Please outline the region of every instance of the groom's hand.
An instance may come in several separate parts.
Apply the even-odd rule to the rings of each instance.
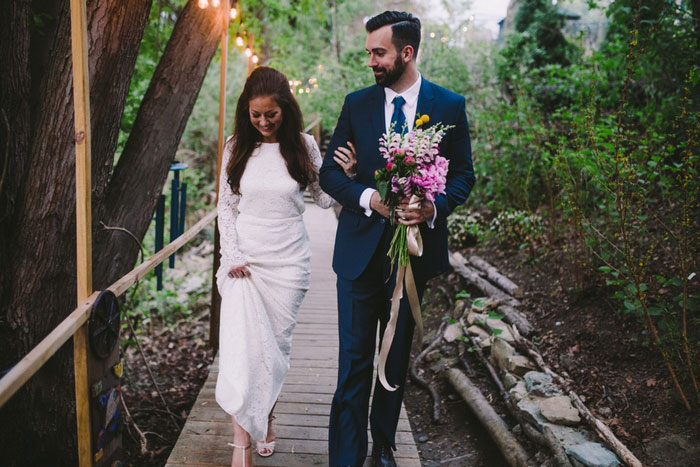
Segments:
[[[374,191],[370,199],[370,208],[378,213],[384,217],[388,219],[390,216],[390,210],[388,206],[382,202],[381,197],[377,191]]]
[[[407,226],[414,225],[433,219],[434,215],[434,205],[431,201],[424,199],[421,202],[420,206],[417,208],[409,208],[409,204],[407,199],[404,199],[398,206],[395,211],[396,213],[397,221],[402,224]]]

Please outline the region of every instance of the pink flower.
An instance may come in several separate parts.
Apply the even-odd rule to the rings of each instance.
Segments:
[[[396,165],[392,162],[388,162],[386,165],[386,169],[388,170],[392,170],[395,166]]]
[[[412,156],[408,155],[407,155],[404,160],[407,165],[411,166],[415,165],[415,160]]]

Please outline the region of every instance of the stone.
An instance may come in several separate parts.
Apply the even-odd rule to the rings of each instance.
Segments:
[[[645,449],[647,454],[661,465],[671,465],[681,467],[686,467],[697,466],[697,461],[700,457],[700,440],[697,439],[689,440],[682,435],[672,434],[654,440],[648,443]]]
[[[534,425],[537,430],[541,432],[543,425],[547,422],[542,416],[540,410],[540,403],[543,399],[526,394],[516,404],[522,415],[527,421]],[[524,382],[519,382],[518,384],[521,384],[524,389]],[[513,394],[513,390],[510,390],[511,394]],[[518,387],[517,384],[514,389]]]
[[[593,441],[597,441],[597,436],[592,431],[583,428],[560,425],[550,423],[546,423],[542,426],[550,430],[561,446],[565,448],[571,446]]]
[[[506,371],[501,378],[504,385],[506,389],[510,389],[517,384],[520,380],[517,376],[511,373]]]
[[[490,318],[486,320],[486,326],[491,329],[494,335],[501,338],[510,343],[514,342],[514,338],[511,330],[508,324],[499,319],[490,319]]]
[[[610,418],[612,415],[612,410],[608,407],[601,407],[596,409],[596,410],[598,414],[599,415],[604,418]]]
[[[466,330],[469,335],[474,336],[479,338],[481,347],[490,346],[491,344],[491,337],[488,332],[487,332],[480,327],[476,325],[472,325]]]
[[[439,349],[435,349],[426,354],[425,359],[428,362],[433,362],[439,359],[440,357],[440,351]]]
[[[471,310],[477,313],[482,313],[487,310],[488,306],[488,297],[479,297],[474,299],[471,306]]]
[[[523,399],[523,398],[527,396],[527,390],[523,381],[518,381],[513,387],[509,389],[509,393],[511,397],[516,403]]]
[[[465,300],[463,299],[457,299],[455,302],[452,315],[453,319],[458,319],[462,317],[465,311],[467,305]]]
[[[449,325],[446,329],[443,337],[446,342],[453,342],[464,335],[464,332],[462,326],[456,323]]]
[[[545,399],[540,404],[540,409],[542,416],[550,422],[562,425],[577,425],[581,420],[578,410],[572,406],[571,401],[568,396],[557,396]]]
[[[589,442],[584,443],[572,446],[566,448],[565,452],[575,460],[588,467],[615,467],[621,464],[616,455],[604,447],[599,443]]]
[[[551,376],[545,373],[536,371],[530,371],[524,375],[524,379],[529,392],[535,395],[545,397],[561,395],[561,391],[553,384]]]
[[[470,311],[467,315],[467,323],[470,325],[476,325],[474,324],[484,325],[481,323],[485,323],[488,319],[488,315],[484,314],[476,313],[472,311]]]
[[[494,337],[492,343],[491,352],[490,357],[492,362],[496,365],[502,370],[507,370],[507,365],[508,359],[515,355],[516,355],[514,348],[504,340],[499,337]]]
[[[506,359],[505,367],[504,369],[513,373],[519,376],[523,376],[527,373],[531,371],[535,370],[535,366],[529,358],[519,355],[512,355]]]
[[[418,438],[418,442],[423,443],[427,442],[429,439],[430,438],[426,435],[420,435]]]

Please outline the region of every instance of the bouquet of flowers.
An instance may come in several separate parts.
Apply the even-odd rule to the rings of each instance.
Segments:
[[[444,194],[449,161],[440,155],[439,145],[446,131],[453,127],[439,123],[427,128],[423,128],[430,120],[428,114],[416,118],[416,128],[412,131],[403,134],[394,130],[393,125],[380,140],[380,152],[387,162],[385,167],[376,171],[375,176],[377,188],[383,202],[390,208],[392,225],[395,225],[395,212],[402,200],[409,200],[409,205],[419,205],[422,199],[433,201],[438,194]],[[393,265],[397,260],[400,266],[406,266],[410,258],[407,244],[407,225],[397,224],[388,254]]]

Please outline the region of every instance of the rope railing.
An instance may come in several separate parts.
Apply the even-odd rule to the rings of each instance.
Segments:
[[[94,303],[100,292],[94,292],[88,299],[74,310],[23,358],[0,379],[0,408],[44,365],[44,364],[88,320]],[[120,296],[134,284],[189,241],[216,218],[217,212],[216,207],[193,226],[176,239],[108,287],[116,296]]]

